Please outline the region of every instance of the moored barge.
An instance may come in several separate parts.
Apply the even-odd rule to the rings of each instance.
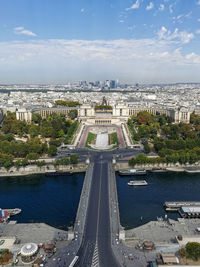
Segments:
[[[120,170],[119,172],[120,176],[135,176],[146,175],[147,171],[146,173],[146,170],[141,170],[132,169],[128,170]]]
[[[45,172],[45,176],[68,176],[73,174],[73,172],[69,171],[47,171],[49,172]]]

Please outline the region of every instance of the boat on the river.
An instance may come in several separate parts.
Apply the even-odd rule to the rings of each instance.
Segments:
[[[17,208],[13,208],[15,209],[4,209],[1,211],[7,212],[9,216],[13,216],[18,214],[21,213],[21,209]]]
[[[131,186],[145,186],[149,184],[144,180],[134,180],[136,181],[132,181],[128,182],[128,185]]]
[[[68,176],[73,174],[73,172],[71,171],[56,171],[52,170],[52,171],[45,172],[45,176]]]
[[[146,173],[146,170],[139,170],[135,169],[131,169],[129,170],[120,170],[119,173],[121,176],[127,176],[134,175],[135,176],[146,175],[147,171]]]
[[[177,211],[182,207],[189,207],[193,206],[198,207],[200,206],[200,202],[196,201],[166,201],[163,206],[164,206],[165,210],[168,211]]]
[[[17,214],[21,213],[21,209],[17,208],[11,209],[1,209],[0,207],[0,222],[2,222],[7,221],[10,217],[11,216],[17,215]]]

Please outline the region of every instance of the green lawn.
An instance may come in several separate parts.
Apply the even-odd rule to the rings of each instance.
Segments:
[[[95,143],[96,135],[90,132],[89,133],[87,138],[86,147],[91,148],[90,144],[94,144]]]

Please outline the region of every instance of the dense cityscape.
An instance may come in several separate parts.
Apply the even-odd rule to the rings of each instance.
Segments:
[[[2,263],[11,261],[19,266],[29,265],[38,266],[136,266],[161,266],[166,263],[171,264],[198,261],[198,236],[200,199],[194,194],[192,198],[186,191],[184,199],[166,197],[158,200],[156,211],[151,210],[152,215],[157,211],[157,218],[152,216],[148,218],[135,207],[135,214],[124,217],[121,206],[126,205],[123,199],[125,194],[137,194],[131,188],[150,188],[152,177],[156,181],[158,175],[170,176],[177,173],[187,180],[187,175],[194,180],[200,171],[200,158],[199,127],[200,123],[199,102],[199,84],[147,85],[122,85],[114,81],[92,83],[82,82],[77,85],[61,86],[39,85],[5,85],[1,87],[1,122],[0,151],[1,177],[36,179],[31,175],[43,176],[52,179],[77,179],[77,175],[85,172],[85,178],[77,197],[72,218],[73,222],[59,228],[56,220],[36,219],[40,223],[31,223],[22,217],[25,210],[33,220],[35,216],[28,211],[29,205],[25,206],[23,212],[21,205],[15,209],[0,209],[1,221],[0,227],[1,233]],[[18,223],[12,220],[13,215],[19,219]],[[131,191],[126,192],[127,185]],[[1,198],[3,203],[7,198]],[[172,211],[177,213],[175,218]],[[162,204],[165,210],[163,215]],[[182,218],[178,218],[178,212]],[[106,231],[107,235],[101,235]],[[96,204],[98,208],[94,211]]]

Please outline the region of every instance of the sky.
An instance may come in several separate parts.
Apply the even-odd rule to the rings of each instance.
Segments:
[[[187,82],[200,82],[200,0],[65,0],[0,0],[0,84],[7,83],[56,83],[60,84],[82,80],[97,81],[95,80],[117,79],[123,83],[164,83]]]

